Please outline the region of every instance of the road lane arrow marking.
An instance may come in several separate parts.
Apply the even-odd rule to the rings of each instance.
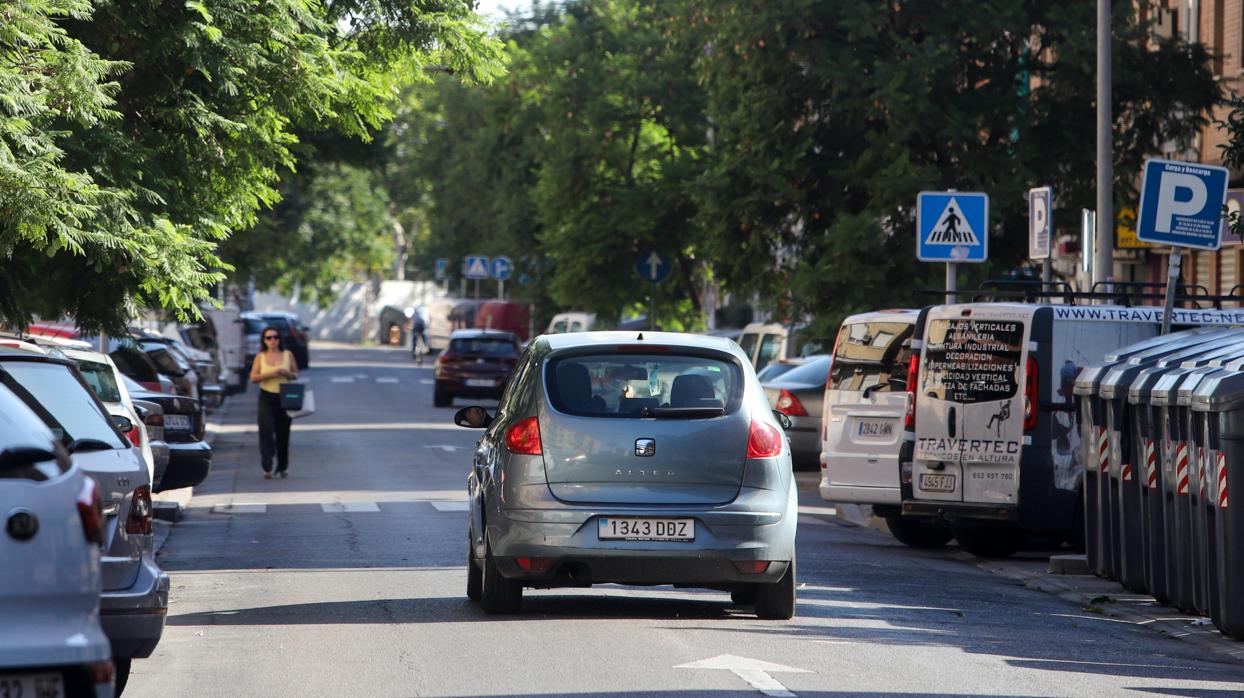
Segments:
[[[806,670],[756,659],[726,654],[708,659],[675,666],[674,668],[728,670],[744,680],[753,688],[764,695],[782,698],[792,698],[797,695],[787,689],[769,673],[814,673]]]
[[[463,447],[452,445],[425,445],[425,448],[438,448],[442,450],[447,453],[453,453],[463,448]]]

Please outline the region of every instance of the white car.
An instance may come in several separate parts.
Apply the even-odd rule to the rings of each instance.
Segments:
[[[57,445],[49,428],[6,388],[0,386],[0,515],[4,526],[0,538],[0,630],[0,696],[90,696],[104,698],[114,696],[114,673],[110,645],[100,626],[101,549],[105,528],[101,512],[100,491],[93,480],[72,464],[66,451]]]

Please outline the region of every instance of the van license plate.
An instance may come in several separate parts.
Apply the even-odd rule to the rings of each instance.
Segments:
[[[0,696],[15,696],[46,698],[64,698],[64,691],[61,676],[55,673],[42,673],[38,674],[18,674],[0,675]]]
[[[598,520],[598,536],[600,540],[670,541],[681,542],[692,542],[695,538],[695,523],[693,519],[662,519],[611,517],[603,517]]]
[[[953,492],[955,489],[955,475],[951,474],[930,474],[926,473],[920,475],[920,490],[928,492]]]
[[[893,435],[894,422],[886,420],[863,420],[858,422],[857,431],[857,436],[868,437],[889,437]]]

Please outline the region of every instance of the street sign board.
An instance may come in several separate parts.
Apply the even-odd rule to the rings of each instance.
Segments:
[[[643,248],[636,257],[635,268],[638,275],[646,281],[653,283],[659,283],[667,279],[672,270],[672,265],[652,248]]]
[[[1137,235],[1140,240],[1158,244],[1214,250],[1220,247],[1222,227],[1222,208],[1225,202],[1229,174],[1226,168],[1195,163],[1151,159],[1146,161],[1137,224]]]
[[[469,279],[489,279],[489,259],[487,256],[473,255],[469,255],[465,258],[464,267],[464,276]]]
[[[922,192],[918,195],[917,208],[917,257],[920,261],[981,263],[988,259],[988,195],[980,192],[949,192]]]
[[[490,269],[491,277],[496,280],[501,281],[505,281],[509,279],[513,271],[513,264],[509,257],[502,256],[492,258]]]
[[[1047,186],[1029,190],[1029,258],[1033,260],[1041,260],[1050,258],[1051,254],[1052,222],[1052,188]]]
[[[435,260],[435,278],[438,280],[443,280],[446,276],[446,272],[449,260],[446,258],[439,258]]]
[[[1227,193],[1226,206],[1228,210],[1228,214],[1234,213],[1239,217],[1244,217],[1244,189],[1229,189]],[[1242,241],[1240,236],[1232,233],[1229,218],[1225,218],[1222,239],[1222,244],[1240,244]]]

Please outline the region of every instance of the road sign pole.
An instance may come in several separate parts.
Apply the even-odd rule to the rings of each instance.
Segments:
[[[1043,291],[1047,289],[1044,288],[1052,283],[1052,265],[1050,259],[1047,258],[1042,260],[1042,277]]]
[[[1111,0],[1097,0],[1097,100],[1096,109],[1097,123],[1096,146],[1097,172],[1097,217],[1095,255],[1092,282],[1106,282],[1108,292],[1113,272],[1113,237],[1115,232],[1112,189],[1113,184],[1112,125]]]
[[[480,296],[479,287],[479,280],[477,277],[474,281],[474,298],[478,300]]]
[[[1167,283],[1164,300],[1164,310],[1161,329],[1161,335],[1169,334],[1171,325],[1171,318],[1173,311],[1175,291],[1180,273],[1181,263],[1181,248],[1172,246],[1172,251],[1168,258]]]
[[[650,302],[649,325],[650,330],[655,331],[656,329],[656,301],[655,297],[656,283],[651,281],[650,286]]]
[[[498,280],[498,296],[499,300],[505,300],[504,285],[504,280]]]
[[[957,263],[953,262],[946,262],[945,299],[945,303],[950,304],[957,303]]]

